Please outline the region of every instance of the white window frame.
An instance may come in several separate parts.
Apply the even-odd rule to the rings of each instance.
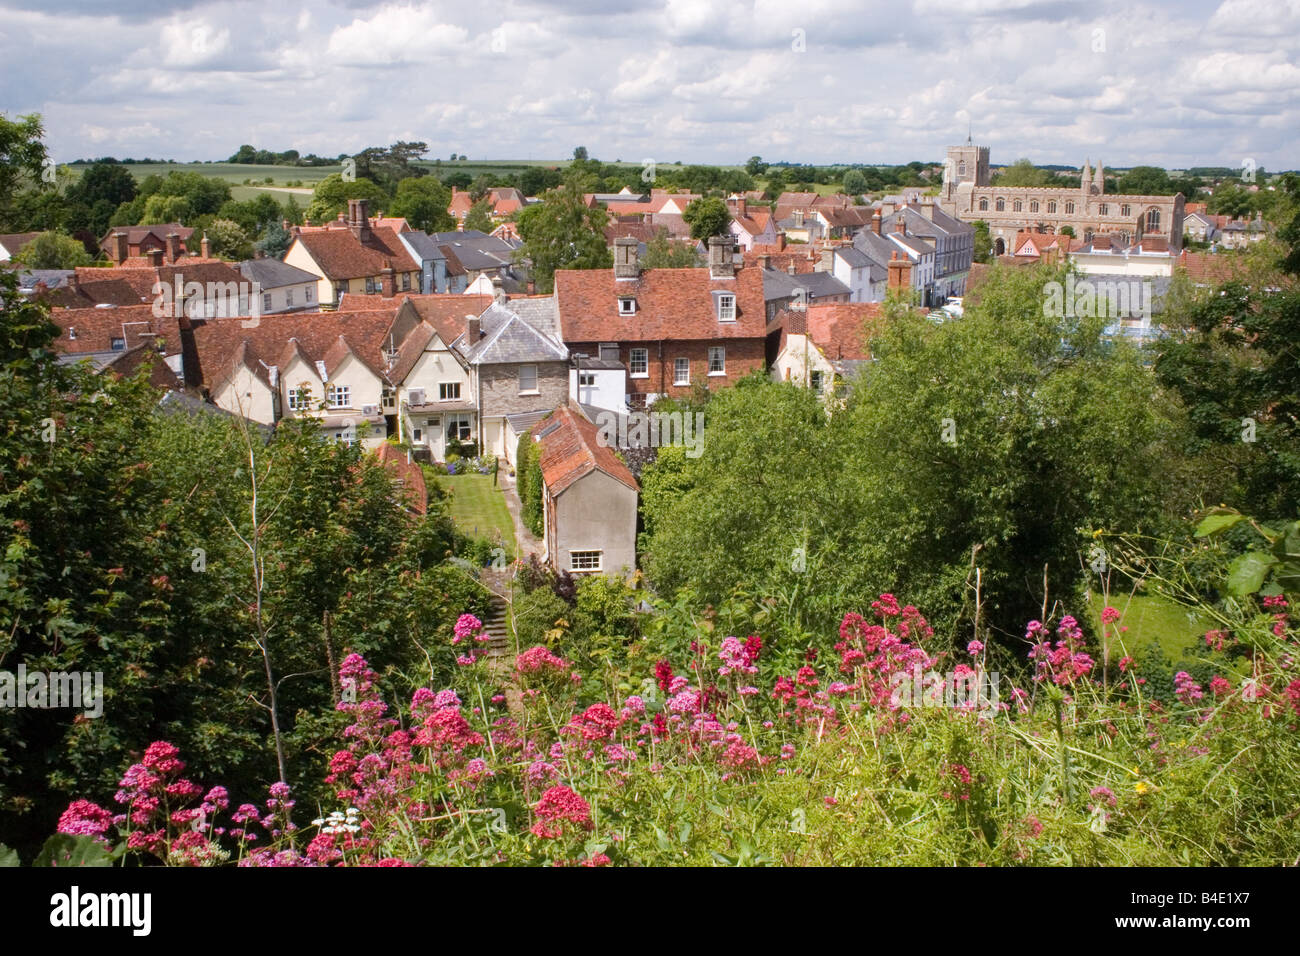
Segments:
[[[290,411],[299,411],[304,410],[310,407],[312,393],[310,388],[306,388],[299,386],[288,388],[287,404]]]
[[[291,288],[286,289],[286,307],[292,308],[294,304],[293,297],[293,292]]]
[[[443,402],[452,401],[459,401],[461,396],[461,382],[439,382],[439,401]],[[455,394],[447,394],[453,390]]]
[[[725,363],[725,347],[719,346],[710,346],[708,349],[708,376],[726,376]],[[716,371],[714,367],[715,354],[719,358],[719,367]]]
[[[329,408],[350,408],[350,386],[344,385],[336,385],[332,384],[327,387],[326,400]]]
[[[307,284],[304,289],[305,297],[305,302],[310,305],[314,299],[313,285]]]
[[[825,383],[825,375],[823,371],[819,369],[814,369],[810,371],[809,384],[813,391],[820,394],[824,391]]]
[[[448,415],[445,436],[449,439],[453,437],[462,442],[473,440],[473,425],[470,413],[454,413]],[[462,425],[464,434],[462,438]]]
[[[717,312],[718,320],[728,322],[736,321],[736,296],[732,293],[722,293],[717,296]]]
[[[674,371],[673,384],[677,386],[684,386],[690,384],[690,360],[686,357],[678,357],[674,359]],[[685,367],[683,373],[683,364]]]
[[[518,374],[519,394],[539,394],[539,379],[538,366],[534,364],[528,364],[518,366]],[[531,385],[526,385],[525,370],[531,370]]]
[[[648,363],[648,348],[631,348],[629,352],[629,374],[631,378],[649,378]],[[635,371],[638,354],[641,356],[643,370],[639,372]]]
[[[570,571],[585,572],[603,572],[603,550],[591,549],[587,550],[570,550]]]
[[[623,316],[635,315],[636,311],[636,301],[634,297],[620,297],[618,301],[619,303],[619,314]]]
[[[263,312],[270,312],[272,308],[272,295],[269,291],[262,294],[262,308]]]

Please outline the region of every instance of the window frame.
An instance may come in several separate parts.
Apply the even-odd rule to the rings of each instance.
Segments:
[[[721,292],[716,295],[716,314],[719,322],[732,322],[737,321],[737,298],[734,292]]]
[[[459,401],[461,398],[461,382],[439,382],[438,386],[439,390],[439,402]],[[448,392],[454,388],[454,395],[449,395]]]
[[[690,361],[689,357],[676,357],[674,360],[674,367],[673,386],[690,386]],[[685,370],[683,375],[682,368],[684,362]]]
[[[649,352],[648,348],[641,347],[629,348],[629,363],[628,361],[629,375],[632,378],[649,378]],[[643,371],[639,372],[635,371],[638,354],[640,354],[642,361]]]
[[[268,292],[264,292],[262,296],[262,308],[263,312],[269,312],[272,308],[272,293]]]
[[[723,377],[726,375],[725,354],[725,346],[709,346],[707,354],[708,356],[708,375],[711,377]],[[719,369],[714,371],[714,362],[715,354],[720,356]]]
[[[603,549],[582,549],[578,550],[570,549],[570,566],[569,570],[584,573],[603,572]],[[594,560],[594,563],[583,565],[584,560]]]
[[[519,394],[531,395],[540,393],[539,382],[539,370],[537,364],[522,364],[517,367],[518,387]],[[525,387],[525,380],[524,373],[526,369],[531,369],[532,373],[532,383],[531,387]]]
[[[635,297],[627,296],[620,296],[618,299],[618,312],[620,316],[628,316],[635,315],[637,310]]]
[[[331,384],[327,386],[326,395],[326,403],[328,408],[335,409],[342,409],[351,408],[350,401],[350,386],[344,385]]]

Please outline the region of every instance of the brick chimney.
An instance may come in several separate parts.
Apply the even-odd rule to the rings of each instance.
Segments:
[[[876,209],[871,219],[871,231],[878,236],[881,235],[882,219],[880,211]]]
[[[164,255],[163,250],[155,248],[148,251],[148,257],[150,261],[150,266],[154,268],[161,268],[164,263]]]
[[[381,272],[381,293],[384,298],[392,298],[395,294],[395,271],[390,260],[385,260],[385,265]]]
[[[169,263],[174,264],[178,262],[180,258],[180,237],[176,232],[167,233],[166,239],[167,257]]]
[[[726,200],[727,207],[732,216],[738,218],[747,218],[747,202],[745,198],[742,194],[734,194]]]
[[[78,278],[74,269],[71,274],[67,277],[66,286],[70,293],[74,295],[78,295],[80,291]]]
[[[368,216],[368,199],[349,199],[348,203],[349,209],[349,227],[355,236],[362,242],[370,241],[371,233]]]
[[[825,248],[821,253],[820,259],[816,271],[825,272],[833,272],[834,258],[834,249],[830,248]]]
[[[888,281],[887,286],[888,290],[911,290],[911,274],[912,264],[910,258],[900,257],[899,251],[894,251],[888,264]]]
[[[128,240],[126,232],[114,232],[110,238],[110,255],[116,263],[121,264],[128,256]]]
[[[614,275],[616,279],[639,279],[641,272],[638,253],[639,242],[636,238],[628,236],[614,239]]]
[[[735,266],[732,251],[733,241],[730,236],[713,236],[708,239],[708,245],[710,277],[714,279],[733,279],[735,275]]]
[[[467,316],[467,332],[466,336],[468,345],[471,347],[479,341],[482,337],[481,326],[481,318],[478,316]]]
[[[758,257],[758,263],[761,269],[768,270],[771,268],[771,256],[768,254],[763,254]]]
[[[201,254],[202,258],[211,258],[211,245],[209,239],[205,233],[202,238],[201,243]]]

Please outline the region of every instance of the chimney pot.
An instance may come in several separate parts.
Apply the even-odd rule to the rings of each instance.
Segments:
[[[211,246],[209,238],[207,237],[205,233],[201,241],[201,254],[203,258],[211,258]]]

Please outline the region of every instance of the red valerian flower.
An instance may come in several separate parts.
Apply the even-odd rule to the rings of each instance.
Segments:
[[[533,809],[538,819],[530,829],[533,834],[544,839],[554,839],[563,836],[565,824],[569,824],[580,830],[589,830],[593,828],[590,805],[578,794],[567,786],[557,785],[545,791]]]

